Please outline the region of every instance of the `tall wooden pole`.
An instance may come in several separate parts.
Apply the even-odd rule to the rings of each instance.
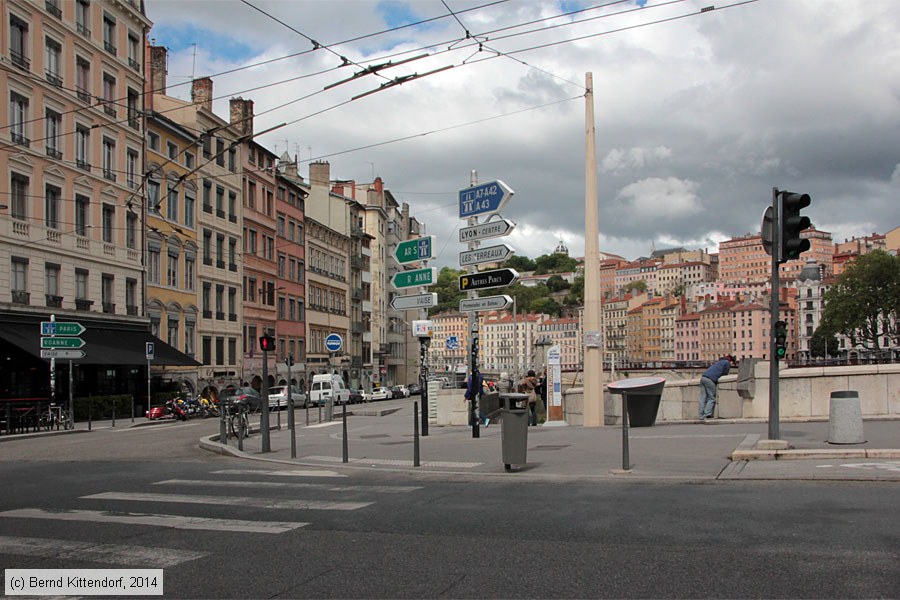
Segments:
[[[586,123],[585,172],[585,234],[584,343],[584,388],[583,393],[584,403],[583,422],[585,426],[604,426],[602,342],[599,279],[599,220],[595,150],[595,132],[592,75],[589,71],[586,75],[585,111]]]

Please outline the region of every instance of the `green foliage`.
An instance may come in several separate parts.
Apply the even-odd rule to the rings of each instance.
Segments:
[[[646,282],[643,280],[638,280],[628,284],[625,288],[626,293],[630,293],[636,290],[639,293],[645,293],[648,287]]]
[[[883,338],[889,337],[900,343],[900,258],[878,250],[862,256],[848,266],[837,282],[825,293],[825,307],[821,329],[824,335],[842,334],[847,336],[854,347],[861,347],[879,352]]]
[[[569,293],[566,297],[565,302],[566,306],[584,306],[584,286],[585,280],[583,275],[578,275],[569,289]]]
[[[513,255],[502,264],[502,268],[511,268],[520,273],[534,271],[536,267],[535,262],[524,256]]]
[[[529,312],[547,314],[551,316],[560,316],[561,307],[553,298],[546,297],[536,299],[530,304]]]
[[[553,275],[546,281],[546,286],[551,293],[556,292],[568,289],[572,286],[559,275]]]
[[[839,352],[839,344],[838,340],[834,335],[827,332],[820,326],[814,333],[810,340],[810,352],[811,356],[819,358],[834,357],[838,356]]]
[[[87,421],[89,416],[93,420],[107,420],[112,418],[114,408],[116,418],[130,418],[133,400],[131,395],[109,395],[105,396],[98,396],[74,398],[75,421]],[[145,415],[135,415],[143,417]]]
[[[577,263],[575,259],[560,253],[552,253],[554,254],[545,255],[538,257],[535,261],[534,275],[540,275],[550,273],[555,273],[572,272],[576,269]]]
[[[437,283],[428,288],[430,292],[436,292],[438,295],[438,305],[434,307],[429,308],[428,313],[431,316],[447,310],[459,310],[459,300],[466,298],[466,293],[459,290],[459,278],[466,271],[454,269],[447,267],[443,267],[440,271],[438,275]]]

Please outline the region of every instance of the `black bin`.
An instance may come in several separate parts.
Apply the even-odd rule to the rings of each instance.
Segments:
[[[661,377],[642,377],[640,378],[625,379],[608,383],[607,387],[612,394],[622,394],[626,402],[629,425],[633,427],[648,427],[654,425],[657,417],[661,397],[666,380]]]

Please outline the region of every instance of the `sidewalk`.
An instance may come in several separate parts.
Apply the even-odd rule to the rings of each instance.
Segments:
[[[695,480],[722,478],[757,478],[755,474],[780,469],[770,478],[832,479],[859,479],[860,468],[843,477],[830,470],[824,478],[814,461],[883,461],[877,479],[900,479],[900,441],[900,421],[878,420],[864,422],[865,443],[850,445],[828,444],[829,422],[780,422],[780,436],[792,449],[778,451],[757,449],[757,441],[766,439],[769,425],[764,421],[718,419],[713,422],[689,422],[628,429],[629,470],[624,468],[622,431],[620,427],[528,427],[527,464],[506,473],[502,462],[500,422],[480,429],[480,438],[474,439],[470,427],[430,425],[428,436],[420,436],[420,466],[414,467],[414,430],[412,400],[348,406],[347,429],[347,464],[343,463],[343,425],[338,407],[334,422],[316,423],[318,409],[310,409],[310,427],[306,427],[305,411],[297,410],[296,446],[297,459],[291,459],[291,440],[284,413],[281,430],[274,429],[275,415],[270,415],[270,453],[262,454],[258,414],[252,417],[253,434],[244,441],[244,451],[239,453],[233,437],[224,448],[215,436],[201,440],[201,448],[251,459],[309,466],[327,466],[429,473],[544,479]]]

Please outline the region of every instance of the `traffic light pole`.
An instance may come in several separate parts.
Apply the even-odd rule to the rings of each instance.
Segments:
[[[424,437],[428,436],[428,429],[429,425],[428,414],[428,405],[429,401],[428,394],[428,367],[427,354],[430,343],[430,339],[424,336],[420,338],[420,391],[422,411],[421,420],[421,435]]]
[[[780,297],[780,258],[782,245],[781,222],[780,208],[778,198],[779,192],[777,187],[774,187],[772,197],[772,206],[774,223],[773,232],[771,264],[771,287],[769,360],[770,366],[768,439],[775,440],[780,438],[779,393],[779,376],[778,359],[776,355],[776,343],[775,324],[779,319]]]
[[[260,386],[261,406],[260,428],[261,430],[261,452],[266,453],[271,452],[270,443],[269,418],[268,385],[268,351],[263,348],[262,377],[262,381]]]

